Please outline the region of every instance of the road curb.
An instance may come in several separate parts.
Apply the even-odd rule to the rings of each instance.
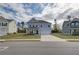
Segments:
[[[0,42],[31,42],[29,41],[33,42],[37,42],[41,40],[37,39],[39,40],[35,40],[27,39],[29,40],[21,39],[9,39],[11,40],[7,39],[0,39]]]
[[[4,42],[7,41],[3,39],[1,40],[0,41],[0,42]]]

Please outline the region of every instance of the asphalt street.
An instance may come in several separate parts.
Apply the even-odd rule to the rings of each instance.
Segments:
[[[78,55],[79,53],[79,43],[77,42],[3,42],[5,43],[0,43],[0,55]]]

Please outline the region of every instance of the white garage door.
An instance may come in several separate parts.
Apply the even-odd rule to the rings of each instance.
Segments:
[[[41,35],[49,35],[50,34],[50,30],[48,30],[44,29],[46,30],[41,30]]]
[[[0,36],[6,35],[7,33],[6,28],[0,28]]]

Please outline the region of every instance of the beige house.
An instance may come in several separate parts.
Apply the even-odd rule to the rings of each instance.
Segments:
[[[17,28],[16,23],[13,19],[7,19],[1,16],[0,17],[0,36],[7,35],[9,33],[16,33],[17,32]]]

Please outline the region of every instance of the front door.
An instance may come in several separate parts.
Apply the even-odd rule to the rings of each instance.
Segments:
[[[38,30],[36,30],[36,34],[38,34]]]
[[[76,29],[74,29],[73,34],[76,35],[78,34]]]

